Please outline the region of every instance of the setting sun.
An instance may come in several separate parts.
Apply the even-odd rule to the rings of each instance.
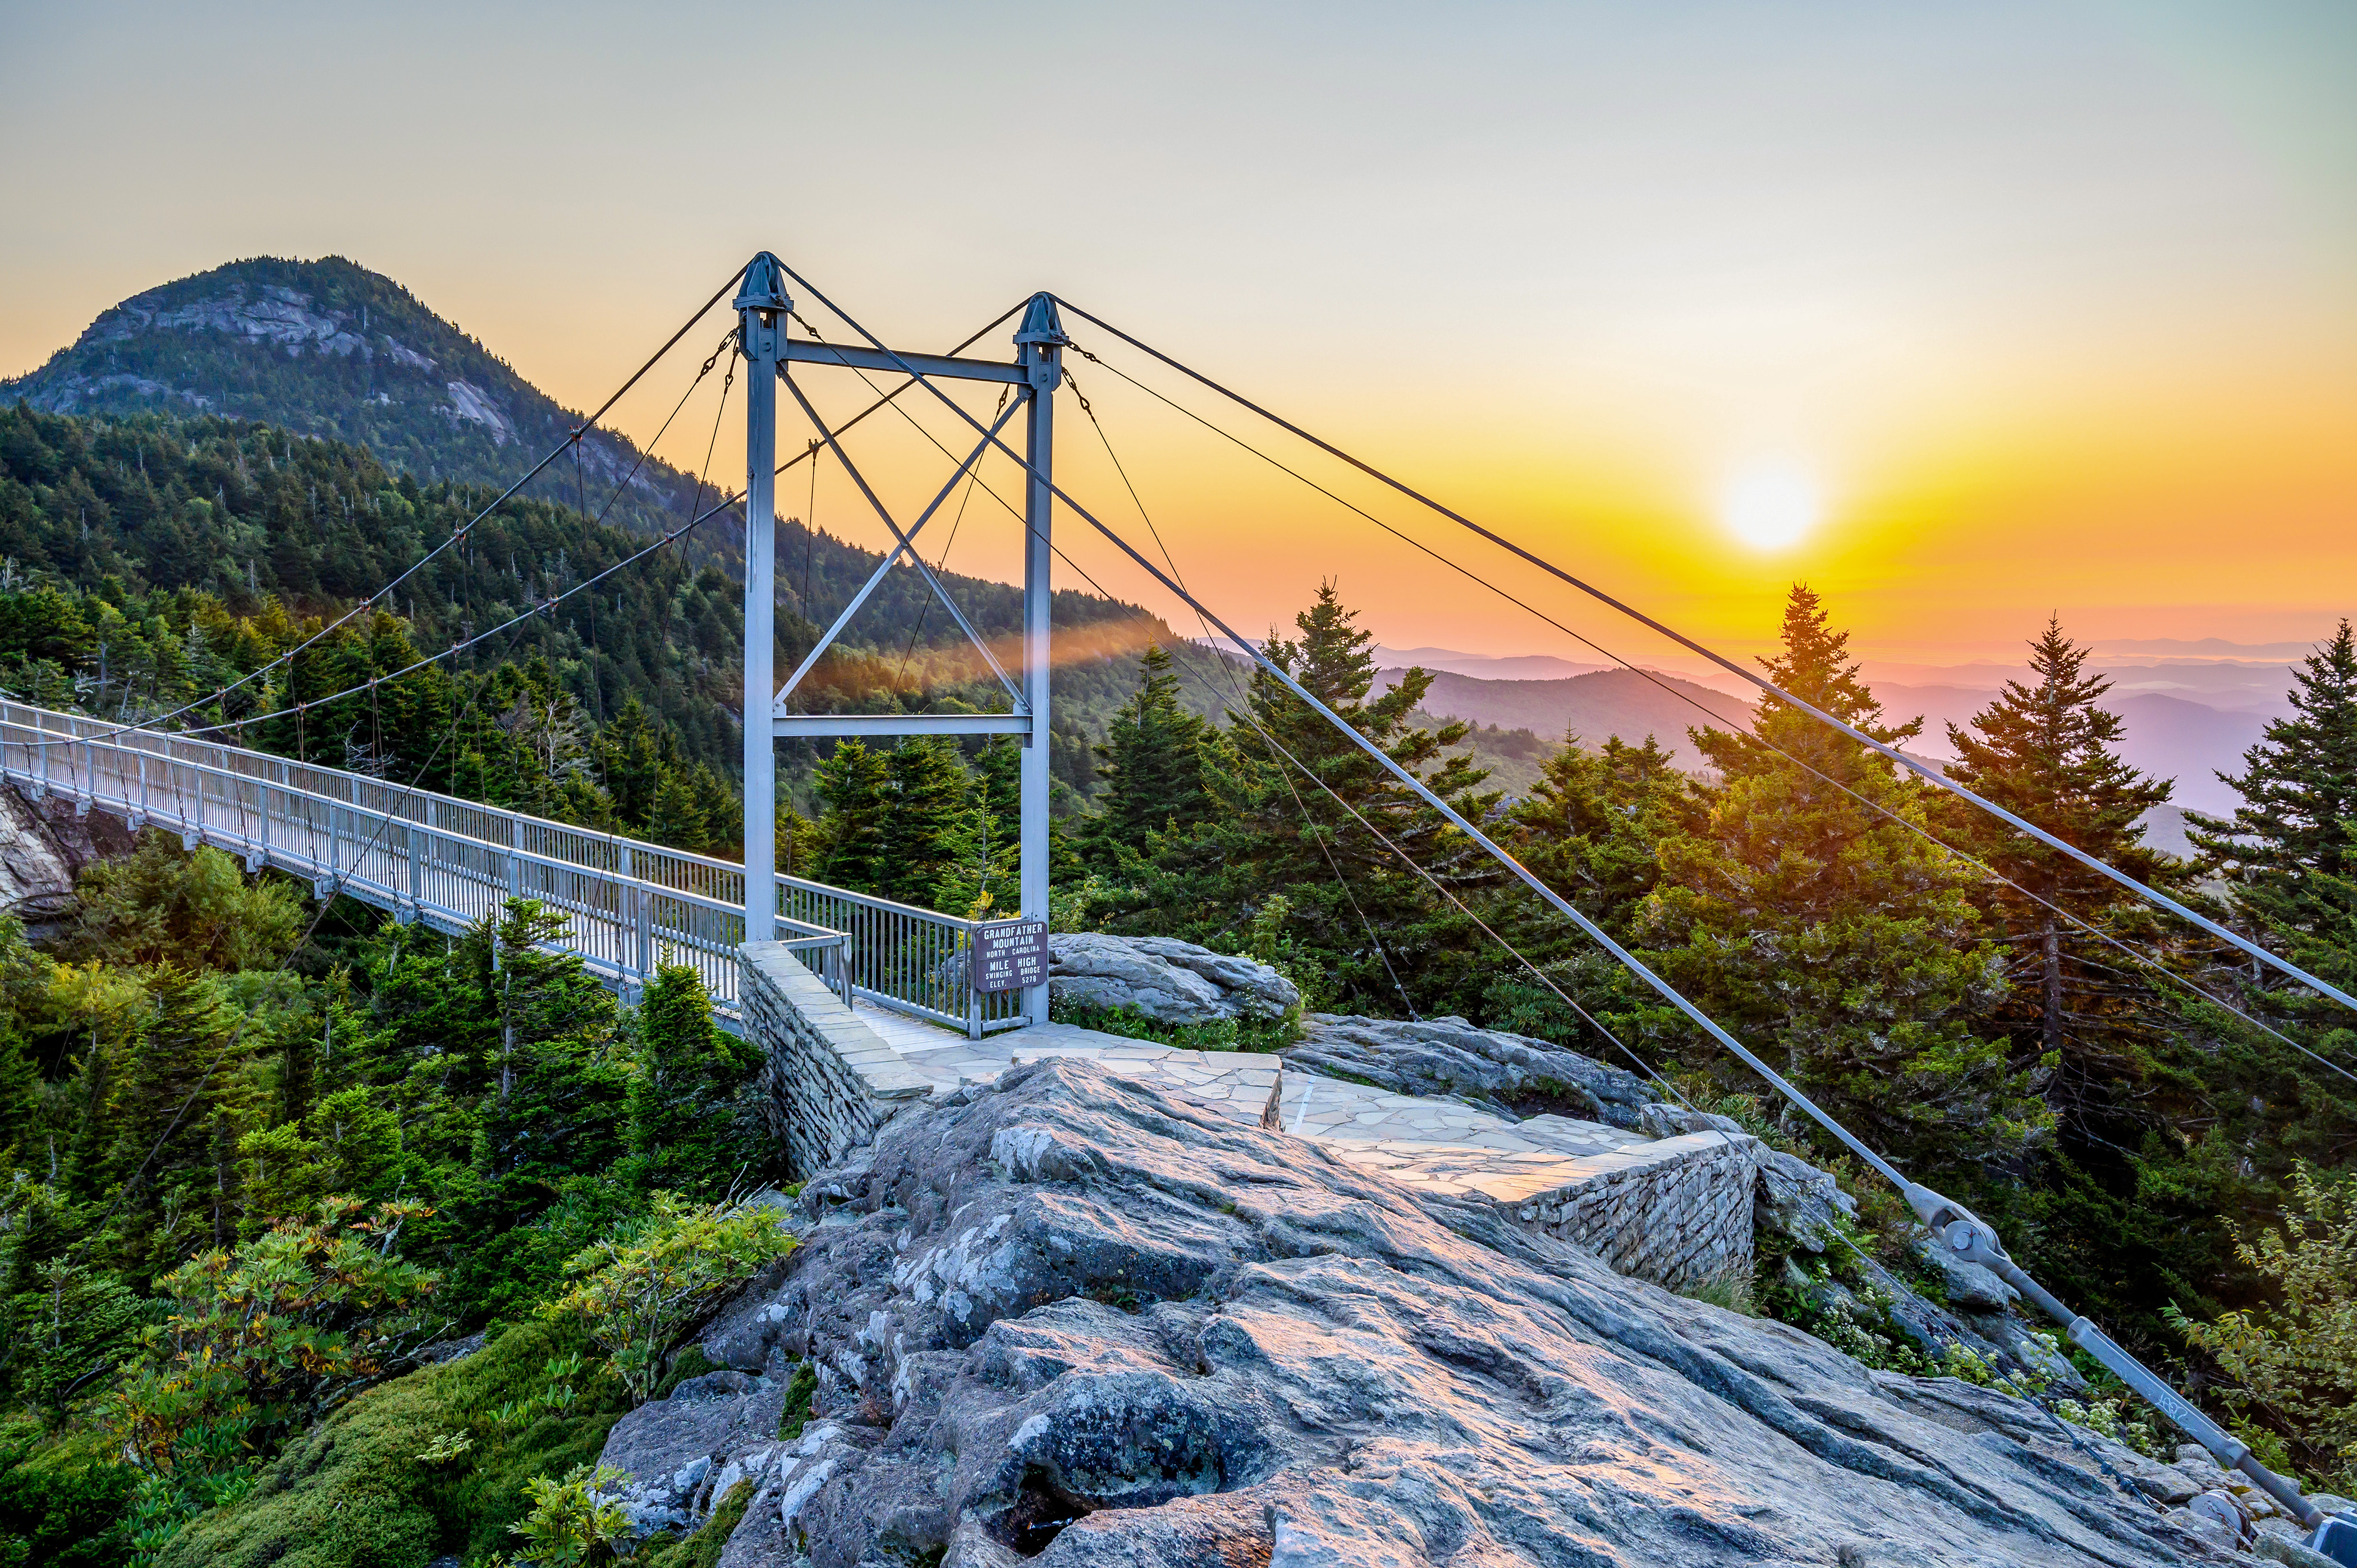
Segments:
[[[1756,549],[1770,550],[1792,546],[1821,522],[1824,503],[1817,481],[1804,470],[1789,464],[1755,464],[1736,471],[1721,488],[1717,513],[1724,527],[1738,539]]]

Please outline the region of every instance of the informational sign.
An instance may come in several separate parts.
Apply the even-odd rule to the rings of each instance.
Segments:
[[[1048,980],[1049,960],[1048,926],[1042,919],[1007,921],[978,928],[974,938],[974,985],[981,993],[1001,993],[1045,983]]]

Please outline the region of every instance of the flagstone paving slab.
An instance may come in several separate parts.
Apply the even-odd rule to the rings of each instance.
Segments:
[[[1650,1142],[1638,1133],[1571,1118],[1546,1114],[1514,1122],[1453,1101],[1417,1097],[1297,1070],[1284,1073],[1277,1116],[1286,1131],[1328,1146],[1342,1160],[1429,1190],[1512,1201],[1524,1194],[1566,1186],[1618,1163],[1609,1157]],[[1242,1122],[1259,1124],[1280,1064],[1265,1054],[1187,1050],[1057,1023],[1002,1031],[977,1040],[887,1008],[862,1002],[857,1015],[907,1065],[943,1091],[994,1079],[1011,1067],[1049,1057],[1102,1060],[1128,1079],[1152,1084]]]

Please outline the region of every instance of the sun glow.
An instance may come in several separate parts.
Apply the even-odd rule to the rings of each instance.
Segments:
[[[1762,462],[1739,469],[1727,479],[1719,494],[1718,511],[1722,525],[1738,539],[1758,550],[1774,550],[1792,546],[1809,533],[1822,520],[1824,500],[1815,478],[1795,465]]]

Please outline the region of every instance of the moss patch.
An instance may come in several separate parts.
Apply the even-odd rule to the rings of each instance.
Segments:
[[[658,1402],[668,1399],[682,1381],[719,1369],[707,1359],[700,1344],[692,1343],[680,1350],[673,1356],[664,1377],[652,1394],[651,1399]]]
[[[784,1401],[778,1434],[782,1440],[799,1439],[810,1416],[810,1405],[817,1388],[817,1379],[813,1362],[804,1361],[797,1366],[789,1382]]]
[[[287,1448],[242,1501],[194,1520],[159,1555],[159,1568],[414,1568],[447,1551],[474,1561],[513,1545],[507,1527],[524,1514],[523,1482],[594,1460],[625,1402],[613,1379],[596,1378],[566,1415],[545,1414],[537,1405],[549,1359],[583,1348],[573,1333],[533,1323],[515,1326],[478,1354],[387,1382],[359,1396]],[[457,1457],[433,1464],[418,1456],[453,1433],[466,1436],[471,1446]]]
[[[750,1480],[738,1482],[714,1509],[703,1526],[685,1538],[655,1545],[639,1560],[648,1568],[716,1568],[728,1539],[742,1520],[754,1493]]]

